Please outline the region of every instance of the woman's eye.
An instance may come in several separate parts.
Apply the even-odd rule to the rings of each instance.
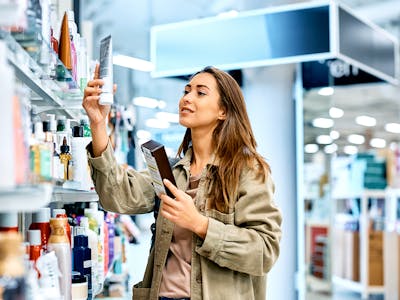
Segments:
[[[189,92],[190,91],[184,90],[183,93],[185,95],[187,95]]]
[[[199,96],[203,96],[207,94],[206,93],[199,91],[198,94]]]

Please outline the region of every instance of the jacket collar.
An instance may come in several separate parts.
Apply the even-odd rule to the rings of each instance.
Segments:
[[[175,165],[176,166],[183,166],[189,168],[192,159],[193,153],[193,149],[191,146],[186,152],[183,158],[178,161]],[[219,165],[219,161],[216,157],[215,153],[213,153],[211,157],[209,163],[208,161],[207,166],[217,166]]]

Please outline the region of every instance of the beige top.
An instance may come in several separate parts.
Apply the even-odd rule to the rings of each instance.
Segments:
[[[162,277],[159,295],[162,296],[172,298],[179,298],[190,297],[191,264],[192,251],[192,232],[189,230],[176,225],[175,224],[171,243],[166,264],[162,272]],[[196,195],[201,174],[194,176],[190,176],[189,186],[186,192],[188,194],[194,199]]]

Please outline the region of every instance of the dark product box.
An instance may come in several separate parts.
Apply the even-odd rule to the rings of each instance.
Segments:
[[[143,153],[152,179],[153,185],[155,189],[157,196],[163,193],[173,198],[176,197],[163,185],[163,179],[167,179],[175,185],[176,185],[175,181],[170,164],[163,145],[153,140],[151,140],[141,145],[141,148]]]

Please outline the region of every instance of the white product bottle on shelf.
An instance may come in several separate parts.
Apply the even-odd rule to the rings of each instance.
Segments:
[[[105,232],[105,227],[104,212],[99,210],[98,207],[98,203],[96,202],[90,202],[90,209],[92,209],[95,215],[99,229],[99,252],[101,249],[101,257],[99,254],[99,264],[101,264],[102,271],[99,268],[99,272],[103,278],[104,279],[106,275],[105,273],[106,269],[105,265],[108,263],[108,245],[106,245]]]
[[[86,147],[92,139],[89,137],[83,137],[84,130],[83,126],[75,126],[73,129],[73,137],[71,143],[72,165],[72,176],[73,180],[74,188],[82,190],[91,190],[93,186],[93,183],[90,176],[90,172],[87,160]],[[69,183],[70,185],[73,183]]]
[[[5,43],[0,40],[0,77],[1,103],[2,115],[0,119],[0,135],[4,146],[0,147],[0,164],[1,168],[0,177],[0,190],[14,187],[16,183],[15,180],[15,163],[14,136],[13,119],[14,115],[13,108],[14,84],[15,77],[13,69],[8,64],[6,60],[7,54],[7,49]]]
[[[54,251],[56,255],[58,262],[59,269],[61,273],[60,282],[61,294],[64,300],[71,300],[71,271],[72,273],[71,248],[70,243],[67,235],[65,231],[65,226],[67,222],[67,218],[50,218],[51,233],[48,245],[48,251]]]

